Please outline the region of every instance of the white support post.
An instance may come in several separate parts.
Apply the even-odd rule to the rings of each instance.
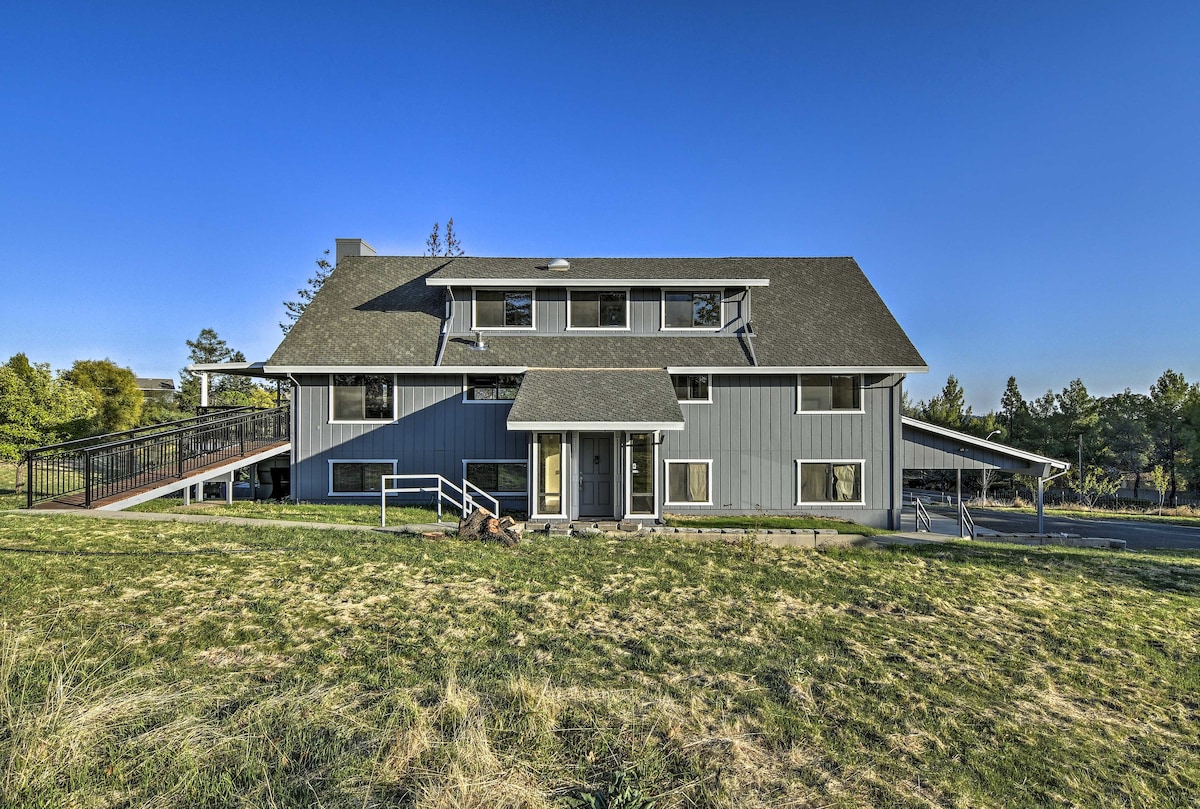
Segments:
[[[189,506],[191,502],[191,495],[192,487],[189,485],[183,488],[183,506]]]
[[[1037,479],[1037,500],[1038,534],[1044,534],[1044,481],[1043,477],[1039,476]]]
[[[234,486],[235,472],[231,470],[228,474],[228,479],[225,485],[225,499],[226,505],[233,505],[233,490]]]
[[[209,377],[208,372],[200,372],[200,380],[201,384],[200,395],[200,401],[199,403],[201,407],[207,407],[209,403]]]

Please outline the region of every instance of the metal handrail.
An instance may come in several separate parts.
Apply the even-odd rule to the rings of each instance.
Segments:
[[[190,420],[190,426],[95,445],[78,447],[55,445],[34,449],[27,453],[27,505],[83,493],[83,507],[90,508],[95,501],[166,481],[184,478],[187,474],[216,462],[245,456],[246,452],[286,441],[290,436],[289,406]]]
[[[915,516],[914,531],[932,533],[931,522],[931,518],[928,512],[925,508],[919,496],[914,494],[912,498],[914,505],[914,512]]]
[[[975,540],[976,534],[976,527],[974,521],[969,512],[965,504],[960,504],[960,512],[961,516],[960,529],[966,529],[964,534],[960,530],[960,536],[965,536]]]
[[[411,493],[436,493],[437,522],[442,523],[442,507],[444,501],[455,507],[464,515],[482,507],[472,495],[439,474],[394,474],[381,476],[380,502],[381,506],[381,527],[386,527],[386,500],[388,494]],[[409,487],[389,487],[387,482],[401,480],[419,480],[436,481],[436,485]],[[493,504],[492,514],[499,516],[499,501],[474,485],[464,480],[465,484],[476,490]],[[456,499],[442,487],[447,487],[460,496]]]
[[[39,453],[51,450],[68,449],[76,449],[91,445],[98,446],[121,443],[122,440],[131,440],[141,437],[157,436],[164,432],[170,432],[176,429],[186,429],[190,426],[196,426],[209,423],[248,411],[257,411],[258,409],[251,406],[241,406],[223,411],[219,417],[214,414],[204,414],[184,419],[133,428],[128,430],[81,438],[35,448],[26,453]],[[94,444],[103,439],[106,444]],[[174,428],[169,431],[164,428]],[[118,439],[123,436],[127,438]]]

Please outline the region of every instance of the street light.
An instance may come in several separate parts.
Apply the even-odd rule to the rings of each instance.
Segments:
[[[1003,432],[1001,429],[997,429],[990,432],[985,439],[985,441],[989,440],[992,436],[997,434]]]

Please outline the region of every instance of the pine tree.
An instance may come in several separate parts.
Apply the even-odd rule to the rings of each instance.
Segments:
[[[326,258],[329,254],[330,250],[325,250],[322,258],[316,260],[317,271],[307,282],[307,286],[297,290],[298,300],[284,302],[286,316],[289,322],[280,322],[280,327],[286,336],[333,271],[333,266]]]

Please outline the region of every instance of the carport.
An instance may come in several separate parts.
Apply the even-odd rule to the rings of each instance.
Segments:
[[[902,417],[903,447],[903,469],[911,469],[956,471],[960,536],[964,527],[965,516],[962,504],[962,470],[991,470],[1028,475],[1037,479],[1037,499],[1038,533],[1044,533],[1043,495],[1045,482],[1062,475],[1071,469],[1070,463],[1028,452],[908,417]]]

